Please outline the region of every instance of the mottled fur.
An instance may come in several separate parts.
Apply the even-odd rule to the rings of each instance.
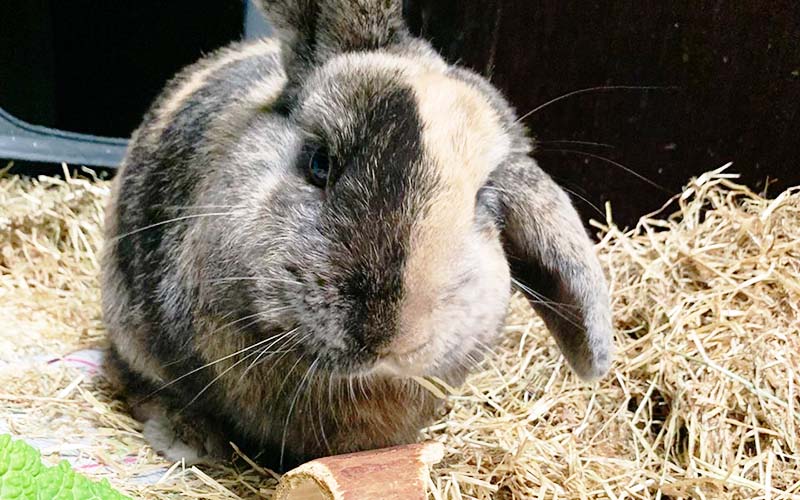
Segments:
[[[434,418],[440,403],[408,378],[413,375],[434,375],[458,385],[500,331],[514,277],[529,293],[574,369],[586,379],[602,375],[610,364],[611,332],[606,284],[590,243],[566,195],[529,158],[530,145],[505,99],[485,80],[472,72],[448,65],[424,42],[410,37],[402,22],[397,0],[275,0],[262,3],[282,38],[235,45],[204,58],[175,77],[144,118],[116,179],[107,222],[107,245],[103,263],[103,307],[112,347],[108,364],[112,376],[152,431],[167,431],[167,440],[190,442],[201,454],[222,452],[226,439],[235,440],[267,464],[283,468],[312,457],[414,441],[419,429]],[[325,151],[331,160],[327,187],[320,188],[308,182],[307,169],[313,150]],[[161,451],[187,449],[160,442]]]

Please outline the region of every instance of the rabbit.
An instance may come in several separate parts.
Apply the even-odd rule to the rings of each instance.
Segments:
[[[414,383],[414,377],[435,376],[452,385],[460,385],[500,336],[513,289],[523,289],[576,374],[589,381],[606,374],[612,359],[612,330],[608,287],[591,241],[568,197],[531,157],[533,142],[500,92],[484,77],[444,61],[426,41],[413,37],[403,22],[401,0],[261,0],[260,6],[279,36],[234,44],[207,56],[180,72],[158,97],[135,132],[114,182],[105,225],[106,243],[102,263],[102,306],[110,343],[106,366],[111,380],[124,394],[154,448],[168,457],[203,461],[225,456],[231,441],[262,463],[281,471],[319,456],[411,443],[442,412],[442,401]]]

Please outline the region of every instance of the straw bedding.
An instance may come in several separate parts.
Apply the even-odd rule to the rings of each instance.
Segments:
[[[446,444],[446,458],[431,474],[433,498],[679,499],[800,498],[800,219],[800,189],[792,189],[770,200],[735,183],[735,176],[721,168],[695,179],[663,211],[643,218],[635,229],[621,232],[610,219],[595,225],[602,237],[597,249],[611,281],[619,357],[608,377],[593,386],[581,383],[569,372],[548,334],[521,297],[514,297],[504,339],[482,373],[475,374],[463,388],[445,388],[433,381],[422,381],[431,391],[448,392],[448,413],[425,434]],[[241,458],[230,463],[195,467],[167,463],[152,452],[140,435],[140,427],[110,395],[99,365],[104,341],[99,314],[98,253],[103,206],[109,192],[108,182],[84,177],[26,179],[5,174],[0,180],[0,429],[34,442],[51,462],[66,457],[86,475],[107,477],[118,488],[140,498],[270,498],[276,477]]]

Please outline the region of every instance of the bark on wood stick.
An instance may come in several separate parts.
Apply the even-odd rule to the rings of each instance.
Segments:
[[[329,457],[313,460],[290,471],[283,476],[276,492],[275,500],[370,500],[374,499],[393,500],[427,500],[427,486],[429,467],[442,459],[444,452],[443,444],[436,442],[422,443]]]

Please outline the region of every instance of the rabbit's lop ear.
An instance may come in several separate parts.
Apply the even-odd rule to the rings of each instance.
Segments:
[[[286,45],[295,65],[309,65],[318,64],[338,53],[353,51],[373,50],[393,44],[409,36],[402,17],[402,7],[401,0],[259,0],[260,6]]]
[[[607,284],[590,240],[576,212],[565,192],[526,155],[520,155],[514,160],[504,165],[495,172],[493,179],[500,201],[504,223],[503,235],[505,247],[515,286],[523,291],[552,334],[575,372],[582,378],[588,380],[597,378],[607,373],[612,357],[612,331]]]

